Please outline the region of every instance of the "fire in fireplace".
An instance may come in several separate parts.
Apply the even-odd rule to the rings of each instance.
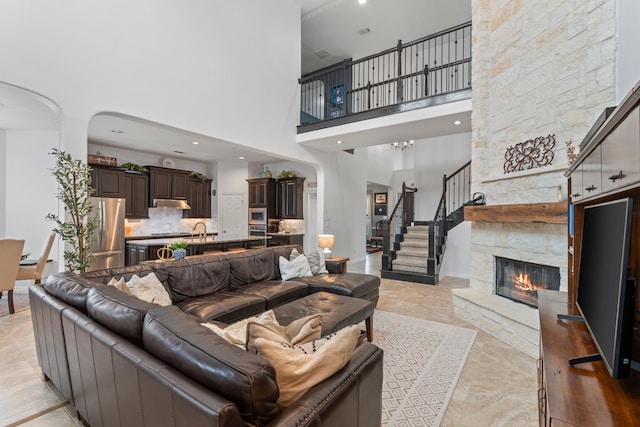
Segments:
[[[537,292],[538,289],[544,289],[559,290],[560,284],[560,269],[555,267],[520,261],[499,257],[495,257],[496,263],[496,294],[521,303],[537,308],[538,297]]]

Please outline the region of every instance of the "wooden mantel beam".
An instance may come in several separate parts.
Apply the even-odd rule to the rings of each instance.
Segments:
[[[464,221],[470,221],[493,222],[529,223],[568,224],[568,206],[567,201],[556,202],[525,204],[502,205],[466,206],[464,209]]]

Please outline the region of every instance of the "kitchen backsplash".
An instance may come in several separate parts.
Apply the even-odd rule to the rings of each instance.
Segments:
[[[177,209],[157,208],[149,208],[149,219],[131,219],[125,220],[125,226],[130,228],[130,232],[126,235],[131,236],[148,236],[157,233],[191,233],[195,224],[200,221],[204,222],[208,233],[218,231],[218,227],[217,220],[212,218],[198,219],[199,218],[191,219],[182,218],[182,210]]]
[[[301,234],[305,233],[304,220],[300,220],[286,219],[288,220],[284,220],[284,223],[286,228],[289,232],[290,233],[297,234]]]

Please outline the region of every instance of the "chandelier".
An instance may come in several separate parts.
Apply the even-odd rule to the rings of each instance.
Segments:
[[[414,142],[414,140],[407,140],[409,141],[394,142],[390,144],[392,149],[403,151],[407,149],[413,148]]]

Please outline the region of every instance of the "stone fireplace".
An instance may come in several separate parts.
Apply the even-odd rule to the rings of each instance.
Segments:
[[[496,295],[537,308],[538,299],[537,290],[542,289],[559,290],[560,284],[560,269],[556,267],[526,262],[500,257],[495,257],[495,291]]]
[[[472,191],[484,194],[490,214],[480,219],[464,219],[471,222],[471,263],[469,288],[453,290],[454,314],[533,357],[538,358],[539,320],[536,308],[495,295],[496,256],[559,268],[561,291],[567,291],[567,179],[562,175],[568,166],[568,145],[578,146],[605,106],[617,105],[615,93],[616,55],[602,52],[615,52],[616,26],[611,24],[616,12],[616,2],[603,2],[596,9],[586,2],[571,8],[561,0],[550,0],[541,6],[540,2],[491,2],[472,0],[473,41],[472,96]],[[554,135],[553,159],[544,166],[524,171],[505,172],[505,156],[511,146],[546,135]],[[559,218],[545,213],[545,206],[558,205],[558,212],[564,209],[565,217]],[[586,26],[576,24],[590,22]]]

